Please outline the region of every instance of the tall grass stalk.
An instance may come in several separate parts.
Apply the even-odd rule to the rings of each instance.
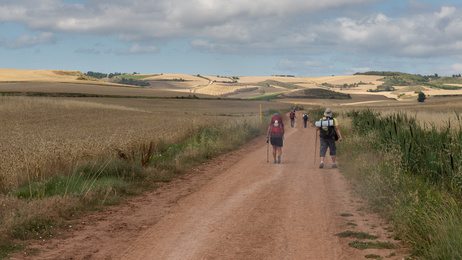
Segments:
[[[460,118],[455,127],[454,122],[448,121],[446,128],[439,130],[433,125],[426,127],[421,127],[414,118],[401,113],[390,115],[382,118],[379,113],[369,110],[351,111],[346,114],[352,118],[355,131],[362,134],[366,134],[372,131],[376,134],[376,138],[371,142],[376,151],[391,150],[396,153],[398,166],[405,172],[416,175],[436,185],[439,185],[458,195],[462,195],[462,135]]]
[[[342,125],[342,133],[346,137],[339,147],[339,156],[342,163],[341,171],[354,185],[356,191],[370,202],[371,207],[392,223],[399,238],[414,250],[414,256],[425,259],[462,259],[462,210],[460,202],[460,186],[454,186],[453,182],[460,172],[459,162],[451,161],[449,155],[461,148],[452,142],[460,137],[460,132],[454,129],[438,132],[433,127],[426,130],[416,126],[413,119],[399,114],[382,118],[376,113],[372,111],[351,111],[345,115],[352,117],[352,126],[348,127]],[[437,142],[446,142],[444,145]]]

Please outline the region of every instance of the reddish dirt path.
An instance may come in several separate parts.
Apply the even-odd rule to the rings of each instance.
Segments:
[[[357,198],[352,198],[347,183],[336,169],[330,169],[329,157],[325,169],[317,169],[313,163],[314,155],[315,131],[312,127],[303,128],[300,113],[297,128],[291,128],[287,119],[282,161],[281,165],[272,163],[270,146],[270,162],[266,161],[267,148],[265,138],[258,138],[239,150],[215,159],[209,164],[196,168],[181,178],[167,184],[156,190],[128,200],[121,205],[110,207],[102,212],[93,213],[80,219],[74,227],[66,231],[67,239],[56,239],[29,246],[41,250],[37,255],[15,255],[10,259],[317,259],[365,259],[365,254],[376,254],[388,259],[400,259],[404,256],[396,250],[380,249],[357,250],[347,245],[353,238],[340,238],[334,234],[347,230],[362,231],[380,236],[379,240],[395,242],[387,238],[386,225],[376,215],[357,210],[363,206]],[[348,227],[348,222],[357,224],[355,228]],[[342,213],[349,213],[353,216],[341,217]],[[389,257],[395,251],[395,256]]]

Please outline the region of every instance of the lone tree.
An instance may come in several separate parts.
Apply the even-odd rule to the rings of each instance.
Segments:
[[[419,102],[424,102],[425,98],[426,100],[426,96],[423,92],[419,92],[417,100]]]

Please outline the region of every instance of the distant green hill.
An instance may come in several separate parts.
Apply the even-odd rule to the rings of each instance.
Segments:
[[[350,95],[349,94],[345,94],[333,91],[319,88],[309,88],[311,89],[306,89],[290,93],[285,94],[283,95],[289,98],[300,98],[319,99],[351,99]]]
[[[371,91],[392,91],[394,90],[393,86],[426,86],[434,88],[443,89],[448,89],[453,90],[462,89],[462,87],[450,85],[447,84],[462,84],[462,78],[459,73],[459,75],[454,75],[451,77],[441,77],[437,74],[428,76],[426,75],[423,76],[419,74],[411,74],[399,72],[379,71],[368,71],[370,72],[358,73],[353,74],[356,75],[366,75],[385,76],[381,81],[385,82],[376,88],[378,89]]]
[[[290,89],[298,89],[302,87],[295,85],[298,83],[288,82],[283,82],[272,80],[267,80],[265,81],[254,84],[255,85],[259,86],[268,87],[276,86],[285,88]]]

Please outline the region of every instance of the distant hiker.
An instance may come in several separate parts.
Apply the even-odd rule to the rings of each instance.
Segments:
[[[281,163],[281,159],[283,143],[284,130],[284,126],[282,118],[278,113],[275,113],[271,119],[271,122],[268,128],[267,135],[267,143],[269,140],[273,148],[273,153],[274,163]],[[276,160],[276,157],[277,153],[278,155]]]
[[[295,113],[296,112],[292,111],[290,113],[291,127],[294,127],[295,123]]]
[[[307,126],[308,116],[305,112],[303,115],[304,127],[305,129]]]
[[[325,155],[327,151],[327,148],[329,148],[332,161],[332,168],[337,168],[336,161],[336,146],[335,142],[343,140],[339,127],[337,119],[332,117],[332,110],[329,108],[327,108],[324,113],[324,117],[315,123],[316,131],[319,131],[320,141],[320,158],[321,160],[319,168],[324,168],[324,161]]]

